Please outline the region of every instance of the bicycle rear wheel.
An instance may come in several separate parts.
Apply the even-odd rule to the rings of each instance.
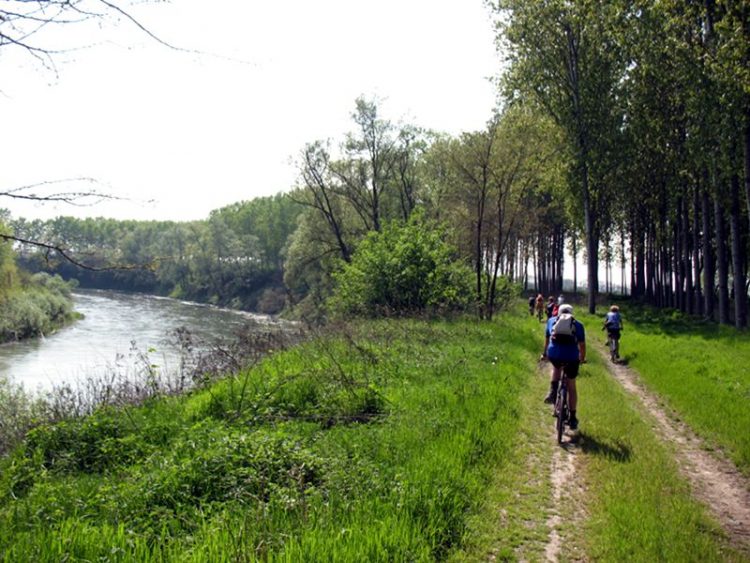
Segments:
[[[567,390],[562,385],[558,391],[555,407],[555,409],[557,440],[558,444],[561,444],[564,431],[565,424],[567,417]]]

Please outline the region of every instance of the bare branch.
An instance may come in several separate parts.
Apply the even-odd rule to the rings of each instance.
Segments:
[[[127,265],[96,267],[85,264],[70,255],[66,249],[58,245],[50,244],[37,241],[29,240],[7,234],[0,233],[0,240],[19,243],[32,246],[43,249],[47,251],[46,257],[47,261],[51,252],[57,252],[62,258],[76,266],[85,270],[98,272],[104,271],[122,270],[120,271],[143,269],[153,269],[155,264],[139,265]]]
[[[80,182],[97,185],[102,185],[99,181],[93,178],[82,177],[56,180],[48,180],[14,188],[4,191],[0,191],[0,197],[9,197],[14,199],[31,201],[46,202],[60,202],[75,206],[86,206],[93,205],[105,200],[123,200],[124,198],[117,196],[100,192],[96,190],[78,190],[58,192],[47,194],[37,192],[32,190],[76,182]],[[93,199],[95,201],[80,201]]]

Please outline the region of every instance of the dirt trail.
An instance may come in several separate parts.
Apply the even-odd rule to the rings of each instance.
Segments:
[[[584,550],[572,533],[581,528],[577,525],[585,519],[585,491],[577,476],[580,470],[580,433],[566,430],[562,445],[556,446],[551,457],[549,477],[552,491],[546,527],[549,531],[544,549],[544,560],[548,562],[567,561],[586,561]],[[549,416],[552,407],[544,405],[544,431],[539,433],[544,439],[554,443],[556,436],[553,417]],[[549,376],[547,363],[540,372],[546,380]]]
[[[733,463],[718,452],[709,453],[706,449],[704,442],[688,427],[669,414],[668,410],[661,406],[657,397],[643,386],[636,372],[621,364],[614,364],[605,358],[609,371],[626,390],[638,398],[646,410],[653,416],[657,424],[655,430],[662,439],[675,445],[675,453],[680,472],[686,477],[696,498],[707,506],[727,533],[733,546],[746,553],[750,553],[750,481],[741,474]],[[606,355],[599,351],[603,358]]]
[[[544,551],[546,561],[554,562],[559,560],[561,547],[563,543],[559,530],[564,524],[561,513],[563,500],[563,495],[574,481],[575,473],[575,447],[560,447],[555,450],[552,460],[550,477],[552,486],[552,511],[547,521],[547,526],[550,531],[549,537]]]

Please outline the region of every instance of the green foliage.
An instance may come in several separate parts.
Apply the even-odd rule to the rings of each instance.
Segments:
[[[16,288],[0,300],[2,307],[0,314],[0,342],[21,339],[51,332],[72,318],[72,310],[71,285],[65,282],[58,276],[51,276],[45,273],[39,273],[30,277],[23,286]]]
[[[387,224],[381,232],[372,232],[359,244],[350,263],[345,265],[342,271],[336,275],[337,289],[331,305],[335,311],[347,314],[371,315],[385,313],[420,312],[427,310],[448,310],[465,308],[469,302],[471,291],[469,286],[471,274],[467,267],[456,260],[456,250],[446,243],[446,231],[435,223],[425,220],[422,214],[417,213],[404,225],[394,222]]]
[[[0,299],[2,299],[7,292],[17,284],[17,271],[14,254],[11,242],[0,239]],[[0,220],[0,234],[7,232],[9,228]]]
[[[282,289],[283,252],[289,236],[295,229],[300,207],[286,196],[278,195],[239,203],[212,212],[207,220],[181,223],[166,221],[119,221],[111,219],[78,219],[70,217],[59,217],[53,220],[28,222],[22,219],[12,222],[16,235],[29,239],[54,241],[81,262],[100,270],[82,269],[59,257],[25,247],[20,264],[30,270],[59,273],[66,278],[78,280],[82,286],[140,291],[175,296],[180,298],[277,314],[285,304]]]

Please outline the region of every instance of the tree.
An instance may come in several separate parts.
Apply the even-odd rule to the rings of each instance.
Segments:
[[[458,260],[456,249],[447,244],[444,228],[425,220],[422,213],[414,213],[405,225],[394,221],[384,225],[381,231],[371,231],[359,245],[350,262],[334,275],[338,287],[332,302],[335,310],[348,314],[368,315],[423,312],[428,309],[463,309],[468,303],[471,292],[469,283],[470,271]]]
[[[498,281],[501,276],[513,278],[518,269],[516,255],[520,248],[530,249],[532,237],[539,241],[543,238],[539,233],[549,227],[559,234],[564,232],[562,219],[548,212],[554,198],[545,196],[543,192],[551,190],[563,170],[557,129],[549,120],[528,106],[518,103],[495,115],[484,130],[464,134],[454,139],[443,138],[434,143],[429,154],[434,212],[437,217],[449,218],[453,227],[455,242],[474,272],[475,297],[481,318],[493,318]],[[555,258],[552,263],[561,285],[562,254],[549,252]]]
[[[615,133],[618,128],[618,88],[624,65],[618,46],[609,31],[621,13],[618,5],[556,0],[549,2],[526,2],[522,0],[500,0],[494,5],[501,15],[498,21],[500,40],[509,46],[511,68],[506,88],[512,98],[522,92],[531,94],[564,131],[573,161],[571,187],[582,209],[586,240],[586,254],[588,262],[588,309],[594,314],[598,287],[598,252],[601,229],[601,212],[608,202],[605,179]]]

